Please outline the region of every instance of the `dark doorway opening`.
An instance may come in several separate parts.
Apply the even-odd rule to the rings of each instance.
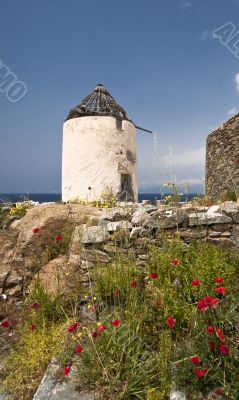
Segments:
[[[121,188],[119,196],[119,200],[122,201],[135,201],[133,189],[132,184],[132,179],[131,175],[127,174],[121,174]]]

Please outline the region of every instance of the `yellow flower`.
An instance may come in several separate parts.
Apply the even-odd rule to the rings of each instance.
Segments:
[[[95,295],[93,298],[94,301],[98,299],[97,298]]]

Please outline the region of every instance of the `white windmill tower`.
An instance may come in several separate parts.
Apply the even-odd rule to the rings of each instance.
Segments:
[[[137,201],[138,191],[136,160],[136,128],[143,129],[136,126],[128,117],[124,109],[116,103],[114,99],[108,91],[99,83],[93,92],[83,99],[81,103],[72,110],[70,112],[64,124],[63,135],[62,176],[62,200],[65,202],[77,199],[82,199],[90,201],[100,199],[102,193],[107,188],[112,189],[119,201]]]

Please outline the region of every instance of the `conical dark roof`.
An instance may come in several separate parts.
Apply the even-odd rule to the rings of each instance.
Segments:
[[[102,84],[98,84],[93,92],[83,99],[80,104],[70,111],[67,120],[84,116],[113,116],[118,119],[124,119],[129,120],[126,111],[119,105],[116,102],[109,92],[106,90]]]

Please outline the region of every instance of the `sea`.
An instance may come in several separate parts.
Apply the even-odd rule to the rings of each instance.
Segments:
[[[43,203],[48,202],[59,202],[61,199],[61,193],[4,193],[0,194],[0,203],[4,203],[9,202],[13,203],[26,201],[31,200],[35,202]],[[142,200],[149,200],[152,204],[156,202],[156,200],[160,200],[168,195],[164,193],[163,195],[159,193],[139,193],[138,197],[138,201],[142,203]],[[191,200],[194,197],[199,195],[195,193],[191,193],[189,194],[180,194],[180,200],[182,202]]]

